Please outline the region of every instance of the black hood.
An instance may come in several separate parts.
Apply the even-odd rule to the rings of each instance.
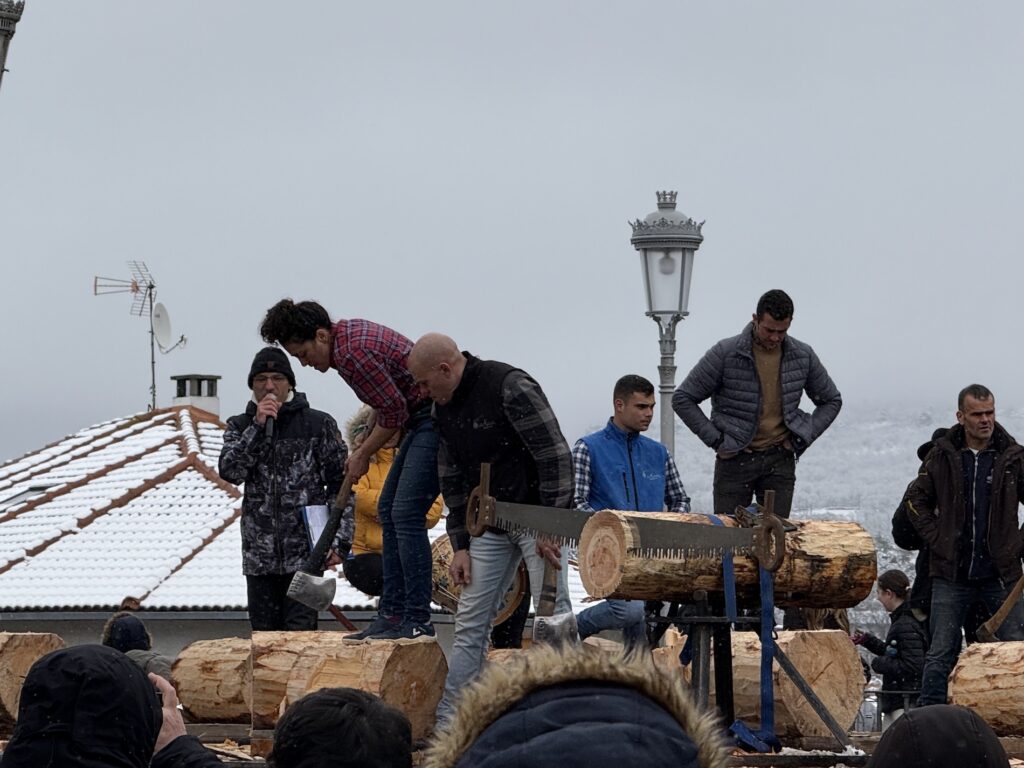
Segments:
[[[985,721],[972,710],[962,707],[946,705],[933,705],[911,710],[902,716],[883,734],[868,763],[868,768],[974,768],[1008,768],[1009,762],[1005,751],[998,738]]]
[[[85,645],[56,651],[39,659],[28,672],[21,693],[17,724],[0,764],[0,768],[146,768],[149,764],[162,721],[160,703],[153,686],[139,667],[120,651],[100,645]]]

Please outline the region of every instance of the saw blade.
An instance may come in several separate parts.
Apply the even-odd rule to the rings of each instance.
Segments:
[[[496,525],[503,530],[514,533],[521,532],[533,536],[543,536],[563,546],[577,546],[584,525],[590,517],[589,513],[580,510],[539,506],[496,501],[494,507]]]
[[[756,529],[677,521],[645,516],[638,514],[627,517],[634,533],[634,543],[633,550],[651,557],[664,557],[721,555],[727,552],[739,554],[751,554],[754,549]],[[647,553],[662,553],[661,555]]]

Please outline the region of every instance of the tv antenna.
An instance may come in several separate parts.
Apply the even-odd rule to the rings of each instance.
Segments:
[[[140,317],[148,316],[149,320],[150,349],[151,395],[150,410],[155,410],[156,406],[155,352],[158,347],[162,354],[167,354],[177,348],[186,344],[187,340],[183,334],[172,343],[171,325],[168,311],[163,304],[155,301],[156,293],[156,284],[145,263],[141,261],[127,261],[132,275],[131,279],[108,278],[98,276],[94,277],[94,295],[101,295],[117,293],[132,293],[131,314]]]

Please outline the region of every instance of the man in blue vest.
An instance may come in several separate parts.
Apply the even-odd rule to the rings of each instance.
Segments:
[[[613,414],[604,429],[581,438],[573,447],[574,483],[574,506],[589,513],[605,509],[647,512],[689,512],[689,501],[673,458],[662,444],[640,434],[648,429],[653,417],[655,404],[654,387],[647,379],[637,375],[626,375],[619,379],[613,390]],[[577,617],[581,639],[606,629],[620,629],[627,646],[637,647],[646,642],[645,603],[640,600],[609,600],[582,611]]]

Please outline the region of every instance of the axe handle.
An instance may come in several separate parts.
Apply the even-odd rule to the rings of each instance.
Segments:
[[[979,639],[983,636],[993,638],[1019,600],[1024,592],[1024,576],[1022,576],[1015,585],[1004,602],[993,616],[981,625],[977,631]]]
[[[537,604],[536,616],[541,617],[549,617],[553,615],[558,583],[558,570],[550,563],[545,561],[544,578],[540,597]]]
[[[350,476],[346,474],[336,498],[330,509],[328,520],[311,553],[303,565],[301,570],[306,573],[317,575],[321,574],[328,549],[329,549],[340,526],[341,519],[351,491],[353,480]]]

